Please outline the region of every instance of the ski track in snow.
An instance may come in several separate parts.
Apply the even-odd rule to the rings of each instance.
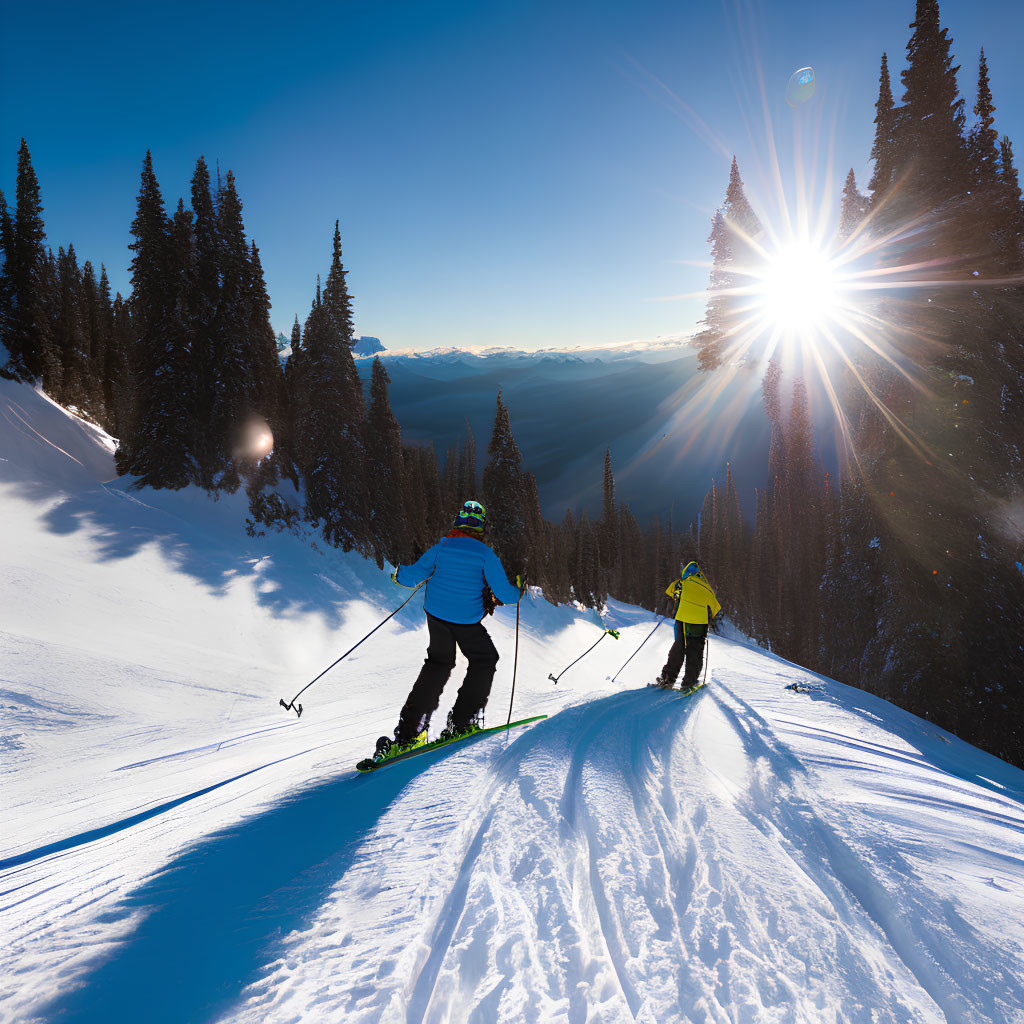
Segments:
[[[739,639],[711,638],[709,686],[688,698],[640,687],[660,669],[668,638],[654,637],[615,685],[608,676],[651,631],[647,613],[612,602],[605,617],[524,600],[515,714],[551,717],[512,732],[477,738],[360,777],[351,766],[392,723],[424,652],[423,614],[412,605],[309,693],[301,720],[276,706],[335,656],[343,638],[362,636],[401,599],[373,565],[286,534],[251,540],[244,534],[244,500],[194,491],[126,493],[111,471],[112,441],[25,386],[0,380],[0,498],[8,546],[0,570],[0,741],[4,823],[0,869],[0,1023],[345,1022],[355,1024],[620,1024],[1024,1024],[1024,774],[881,700],[802,670]],[[622,645],[606,642],[553,688],[548,679],[597,639],[599,626],[622,628]],[[497,723],[509,705],[510,658],[501,662],[488,714]],[[503,656],[512,650],[515,612],[502,608],[488,625]],[[458,686],[454,677],[434,721],[443,721]]]
[[[831,1021],[1009,1021],[1021,1019],[1020,934],[1013,945],[999,928],[983,933],[971,925],[953,898],[940,899],[899,848],[917,843],[911,829],[879,843],[876,822],[823,800],[811,774],[775,735],[769,723],[726,682],[688,699],[633,691],[567,711],[496,748],[463,751],[423,771],[381,817],[309,927],[293,933],[231,1021],[318,1020],[330,1007],[348,1021]],[[1020,829],[1020,808],[1009,806],[1010,817]]]

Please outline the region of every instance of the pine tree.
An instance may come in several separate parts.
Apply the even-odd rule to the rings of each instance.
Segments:
[[[138,416],[139,395],[136,362],[139,357],[138,347],[130,312],[130,305],[117,292],[111,307],[111,343],[108,348],[105,366],[106,380],[109,385],[109,399],[112,403],[110,423],[107,430],[123,442],[134,434]]]
[[[730,231],[749,244],[762,233],[762,227],[746,196],[739,170],[737,161],[734,155],[730,170],[730,178],[722,211],[725,217]]]
[[[81,281],[82,301],[82,315],[86,339],[84,378],[84,392],[82,398],[82,405],[96,421],[102,424],[104,419],[103,372],[105,340],[103,332],[104,324],[100,302],[99,287],[91,261],[86,261],[82,269]]]
[[[208,425],[208,443],[201,468],[203,485],[209,488],[223,488],[231,492],[238,487],[240,466],[234,456],[240,434],[250,417],[253,397],[257,391],[256,373],[248,336],[251,321],[249,248],[245,236],[241,204],[232,171],[228,169],[217,195],[217,231],[219,242],[220,289],[213,330],[213,402],[211,419]]]
[[[181,488],[192,479],[190,397],[193,385],[191,355],[175,314],[174,283],[178,277],[171,228],[153,168],[151,154],[146,152],[136,215],[131,228],[133,240],[131,319],[138,342],[134,363],[137,402],[129,434],[122,436],[117,455],[118,472],[137,476],[137,486]]]
[[[971,217],[965,239],[973,267],[992,276],[998,276],[1003,268],[1014,268],[1017,256],[1016,235],[1012,202],[1008,202],[1009,194],[1000,177],[1001,152],[998,133],[994,127],[995,106],[990,88],[987,62],[982,48],[980,52],[977,97],[973,111],[977,119],[967,136],[967,156],[969,165]]]
[[[12,328],[13,308],[13,286],[11,277],[13,253],[14,225],[2,190],[0,190],[0,340],[0,344],[7,344]],[[7,355],[0,351],[0,375],[7,362]]]
[[[999,176],[1002,183],[1010,192],[1019,207],[1021,203],[1022,194],[1017,170],[1014,163],[1011,139],[1004,135],[1000,141],[1000,155]]]
[[[354,346],[351,298],[346,283],[347,273],[342,262],[342,251],[340,231],[340,222],[336,221],[333,241],[332,264],[325,284],[323,301],[326,311],[337,333],[350,349]]]
[[[117,359],[115,328],[115,317],[109,281],[105,266],[101,263],[101,272],[97,289],[97,330],[99,338],[99,348],[98,359],[94,370],[99,382],[99,398],[102,410],[102,425],[107,432],[116,437],[116,416],[117,394],[119,384],[114,366]]]
[[[450,447],[446,449],[444,470],[441,479],[443,500],[445,509],[454,517],[460,505],[460,492],[458,488],[458,468],[457,463],[458,457],[456,449]]]
[[[288,474],[291,463],[287,408],[287,391],[278,353],[276,337],[270,322],[271,305],[265,282],[259,249],[253,241],[250,246],[246,281],[247,303],[249,317],[247,354],[249,365],[249,391],[244,397],[244,414],[253,422],[266,421],[273,438],[273,450],[261,463],[260,469],[265,483],[276,482],[279,471]]]
[[[962,134],[964,123],[964,102],[960,95],[956,77],[959,67],[952,64],[951,41],[940,24],[938,0],[917,0],[915,21],[910,26],[914,31],[907,45],[907,66],[901,73],[904,94],[896,131],[899,168],[908,168],[908,189],[911,200],[917,204],[917,212],[938,207],[964,194],[967,182],[965,145]]]
[[[745,194],[737,163],[734,156],[724,204],[714,217],[708,241],[711,247],[712,263],[706,311],[701,330],[693,340],[698,349],[698,365],[703,370],[715,369],[727,359],[742,354],[742,341],[738,333],[741,321],[735,289],[743,285],[752,268],[759,260],[757,241],[762,233],[762,228]]]
[[[259,250],[253,241],[250,245],[245,284],[249,319],[247,356],[249,364],[250,392],[244,396],[248,437],[257,436],[265,425],[272,439],[270,452],[244,452],[234,461],[247,478],[246,491],[249,498],[250,520],[246,523],[251,533],[256,533],[256,523],[263,523],[277,529],[294,526],[301,514],[276,487],[282,476],[287,477],[298,487],[298,477],[293,454],[293,419],[289,407],[289,389],[280,362],[277,341],[269,320],[270,302],[265,284]]]
[[[432,444],[428,446],[415,445],[405,450],[405,458],[407,463],[410,456],[416,461],[423,523],[424,527],[423,538],[426,548],[435,543],[439,535],[446,531],[450,522],[445,519],[441,493],[440,474],[435,453]]]
[[[544,596],[552,604],[568,603],[572,598],[572,586],[570,568],[570,552],[569,531],[564,522],[560,524],[545,522],[546,548],[548,555],[548,564],[544,579]]]
[[[838,235],[840,241],[844,241],[852,235],[864,219],[868,208],[868,200],[857,188],[854,170],[851,168],[846,179],[842,195]]]
[[[600,526],[600,573],[599,588],[603,596],[617,590],[619,581],[617,576],[618,556],[619,527],[613,475],[611,465],[610,448],[606,448],[604,465],[602,518]]]
[[[1011,140],[1005,136],[1000,141],[1000,159],[999,176],[1003,191],[1003,204],[1006,210],[1006,217],[1010,267],[1017,268],[1024,264],[1024,204],[1017,170],[1014,163]]]
[[[479,482],[476,461],[476,449],[474,436],[467,417],[466,424],[467,436],[465,442],[460,445],[458,472],[458,489],[461,500],[466,500],[476,494],[479,486]]]
[[[521,573],[533,583],[542,587],[546,584],[549,562],[549,556],[546,546],[546,528],[541,511],[538,487],[534,475],[524,471],[522,475],[523,513],[526,541],[526,551]]]
[[[44,229],[39,185],[26,142],[22,138],[18,156],[16,187],[16,208],[10,247],[6,252],[11,310],[10,324],[4,338],[9,358],[3,374],[17,379],[31,380],[42,375],[43,349],[48,333],[44,304],[46,297],[41,278],[47,273]]]
[[[887,54],[882,52],[879,93],[876,103],[875,132],[870,158],[874,163],[874,170],[868,186],[871,196],[870,205],[876,209],[893,187],[897,161],[896,140],[897,113],[892,93],[887,58]]]
[[[706,494],[697,518],[696,529],[696,537],[697,559],[706,564],[709,560],[714,560],[716,555],[716,539],[718,511],[718,490],[716,482],[713,477],[711,488]]]
[[[781,369],[777,360],[772,360],[766,370],[762,383],[762,395],[766,413],[771,429],[769,449],[769,478],[774,479],[784,475],[784,455],[782,429],[781,399],[779,392],[781,377]]]
[[[755,528],[755,546],[759,563],[757,568],[763,587],[760,613],[762,637],[770,638],[772,649],[784,652],[790,649],[790,619],[784,614],[789,607],[790,578],[787,569],[791,541],[789,491],[785,484],[788,472],[786,439],[781,409],[781,370],[777,361],[771,361],[762,382],[762,395],[771,430],[769,449],[769,485],[759,498]]]
[[[646,546],[642,531],[636,518],[627,504],[623,502],[618,511],[619,536],[618,548],[621,553],[621,567],[618,588],[614,596],[627,603],[636,604],[650,603],[647,567]]]
[[[56,275],[52,306],[50,337],[52,348],[51,353],[43,359],[43,386],[59,403],[80,409],[85,405],[83,401],[87,376],[88,335],[83,316],[84,302],[81,271],[72,245],[66,249],[59,247],[56,263]]]
[[[33,320],[34,334],[33,339],[34,359],[39,372],[36,378],[46,390],[59,388],[61,373],[61,363],[55,333],[59,328],[58,258],[51,249],[47,249],[41,260],[37,264],[33,274],[34,295],[33,300],[34,309]]]
[[[995,107],[990,88],[987,62],[983,47],[980,52],[977,97],[973,112],[978,120],[969,132],[967,148],[970,167],[972,188],[991,189],[997,184],[999,175],[999,136],[994,127],[994,117]]]
[[[288,400],[289,432],[293,440],[293,460],[301,478],[305,461],[305,445],[301,430],[307,414],[306,406],[310,396],[306,378],[308,369],[308,356],[306,352],[300,324],[296,315],[290,338],[290,353],[285,368],[285,378]],[[319,296],[320,284],[318,276],[317,281],[317,293]]]
[[[585,509],[576,523],[575,536],[575,553],[573,561],[573,591],[576,600],[586,608],[595,608],[600,609],[603,605],[602,595],[598,591],[599,562],[598,537]]]
[[[369,492],[370,526],[374,556],[380,569],[386,561],[396,566],[407,560],[411,552],[405,511],[406,503],[401,430],[390,406],[388,394],[389,377],[381,361],[375,357],[372,366],[366,439]]]
[[[198,160],[191,181],[190,201],[193,216],[194,264],[190,275],[192,287],[189,299],[190,332],[192,340],[192,361],[196,384],[192,402],[192,446],[196,455],[198,483],[209,490],[214,487],[215,476],[221,464],[220,443],[215,426],[218,419],[217,407],[221,390],[221,378],[218,364],[221,348],[217,334],[220,327],[218,308],[220,303],[221,253],[220,230],[211,188],[210,173],[202,155]]]
[[[488,450],[490,458],[483,474],[484,502],[488,512],[489,533],[495,550],[510,573],[524,571],[527,553],[527,530],[524,512],[524,494],[521,465],[522,457],[512,433],[508,411],[503,402],[499,391],[492,435]]]
[[[840,500],[830,474],[826,472],[822,505],[822,528],[825,544],[819,608],[817,617],[820,644],[816,659],[817,664],[823,665],[829,675],[834,667],[831,655],[836,648],[835,639],[841,627],[842,613],[835,594],[835,580],[839,571],[842,554],[842,545],[840,511]]]
[[[742,515],[734,478],[731,469],[731,464],[727,462],[720,517],[721,549],[714,568],[720,600],[730,609],[729,616],[742,628],[747,625],[748,612],[746,599],[747,595],[746,565],[748,554]]]
[[[792,623],[790,629],[794,654],[804,665],[813,662],[820,645],[817,633],[818,613],[818,595],[824,570],[825,538],[822,531],[823,517],[821,483],[815,460],[813,429],[810,418],[806,385],[802,377],[794,381],[791,411],[786,430],[786,477],[784,482],[789,508],[786,549]]]
[[[300,382],[303,371],[304,353],[302,343],[301,327],[296,314],[291,332],[289,345],[290,351],[284,371],[288,395],[289,410],[293,420],[299,394],[302,389]],[[291,433],[295,436],[293,423]]]
[[[294,407],[296,460],[305,479],[307,516],[321,525],[326,540],[345,549],[370,550],[367,526],[367,487],[362,431],[364,420],[362,390],[339,312],[343,305],[339,285],[345,283],[336,227],[334,255],[329,280],[331,284],[330,307],[321,294],[319,280],[311,312],[302,333],[301,358],[289,379],[290,397]]]

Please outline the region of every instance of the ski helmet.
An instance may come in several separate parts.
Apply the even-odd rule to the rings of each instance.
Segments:
[[[462,507],[453,523],[456,528],[482,531],[486,524],[486,510],[482,504],[474,500],[467,500]]]
[[[699,574],[700,570],[698,565],[694,560],[681,566],[681,579],[685,580],[691,576]]]

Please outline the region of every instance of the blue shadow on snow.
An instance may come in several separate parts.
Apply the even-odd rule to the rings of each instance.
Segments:
[[[353,862],[356,850],[382,813],[415,774],[448,755],[441,751],[425,759],[413,759],[371,776],[345,774],[293,795],[264,813],[206,837],[125,899],[107,920],[119,920],[140,910],[146,913],[136,930],[85,975],[84,983],[51,1002],[42,1010],[42,1018],[67,1024],[134,1024],[143,1019],[149,1024],[197,1024],[218,1019],[239,1001],[246,986],[257,980],[274,954],[275,942],[309,923],[333,886]]]

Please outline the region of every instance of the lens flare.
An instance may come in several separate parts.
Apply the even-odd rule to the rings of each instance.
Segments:
[[[800,106],[809,100],[814,93],[816,84],[814,69],[808,66],[800,69],[793,73],[788,82],[786,93],[787,103],[792,107]]]
[[[233,453],[236,460],[244,461],[253,460],[258,461],[266,457],[272,452],[274,445],[274,436],[266,420],[261,417],[256,416],[244,424],[239,431]]]

